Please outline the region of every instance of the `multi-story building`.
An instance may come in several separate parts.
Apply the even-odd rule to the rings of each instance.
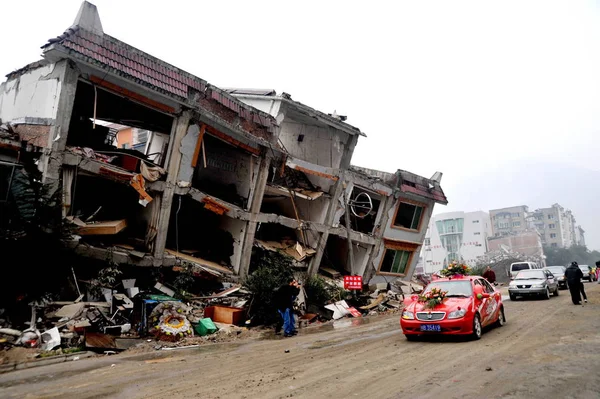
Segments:
[[[585,245],[584,232],[581,226],[576,226],[576,220],[571,210],[566,209],[558,204],[553,204],[551,207],[536,209],[531,216],[535,225],[541,236],[543,244],[551,247],[568,248],[574,245]]]
[[[475,267],[477,258],[482,256],[488,251],[487,240],[492,233],[489,214],[482,211],[475,212],[455,212],[439,214],[431,218],[423,247],[422,254],[424,261],[425,272],[430,273],[440,270],[453,261],[460,261]]]
[[[575,231],[576,239],[576,245],[583,246],[585,246],[586,245],[585,240],[585,233],[584,229],[580,226],[577,226],[577,227]]]
[[[527,217],[528,211],[528,207],[524,205],[518,206],[491,210],[489,212],[492,228],[492,235],[497,236],[516,234],[526,231],[528,228]]]
[[[71,244],[75,252],[82,256],[137,266],[172,266],[183,259],[205,273],[233,274],[243,277],[249,274],[256,248],[280,252],[293,259],[294,267],[316,274],[320,267],[332,267],[345,274],[388,275],[409,279],[414,271],[427,226],[436,203],[446,204],[439,171],[430,180],[402,170],[389,173],[349,165],[353,151],[363,133],[338,116],[326,114],[291,99],[291,95],[278,95],[273,91],[224,90],[104,33],[96,7],[84,1],[72,28],[43,46],[43,60],[9,74],[0,92],[0,117],[18,137],[3,141],[1,151],[10,150],[10,163],[33,156],[21,157],[22,151],[34,152],[49,193],[61,193],[63,217],[75,221],[81,239]],[[119,139],[118,133],[130,128],[130,132]],[[119,124],[119,130],[106,125]]]

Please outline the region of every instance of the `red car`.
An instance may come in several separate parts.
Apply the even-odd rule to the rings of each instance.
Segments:
[[[501,293],[480,276],[465,276],[461,277],[443,278],[431,282],[420,295],[425,295],[435,289],[439,289],[446,294],[441,304],[437,304],[434,308],[428,308],[427,303],[419,301],[419,296],[415,295],[405,301],[405,307],[400,320],[402,330],[408,340],[412,340],[420,336],[429,335],[469,335],[474,339],[480,339],[482,334],[482,328],[494,324],[501,326],[506,322]]]

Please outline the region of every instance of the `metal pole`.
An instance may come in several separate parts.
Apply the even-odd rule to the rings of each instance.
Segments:
[[[351,227],[350,223],[348,199],[346,195],[346,191],[345,188],[343,192],[343,196],[345,207],[345,218],[347,234],[348,250],[348,261],[350,270],[352,275],[354,274],[354,263],[353,250],[353,246],[351,238]]]

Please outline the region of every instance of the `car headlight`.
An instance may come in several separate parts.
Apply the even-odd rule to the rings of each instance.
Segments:
[[[450,319],[454,319],[462,317],[466,314],[466,309],[459,309],[449,313],[448,318]]]
[[[532,288],[543,288],[544,286],[544,284],[534,284],[533,283]]]
[[[561,276],[560,278],[559,276],[557,280],[560,281],[564,281],[565,280],[564,276]]]
[[[409,311],[403,311],[402,315],[402,319],[409,320],[413,320],[414,318],[414,313]]]
[[[510,282],[509,285],[509,287],[515,287],[517,286],[516,282]]]

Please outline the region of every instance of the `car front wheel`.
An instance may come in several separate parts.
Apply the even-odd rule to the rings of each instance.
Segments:
[[[547,286],[545,293],[544,295],[543,293],[543,299],[548,300],[550,299],[550,291],[548,287]]]
[[[559,296],[559,289],[558,284],[554,292],[554,296]]]
[[[480,318],[478,314],[474,316],[473,323],[473,328],[472,339],[474,340],[478,340],[481,338],[482,334],[482,328]]]
[[[509,297],[511,301],[516,301],[516,295],[512,294],[509,294]]]

